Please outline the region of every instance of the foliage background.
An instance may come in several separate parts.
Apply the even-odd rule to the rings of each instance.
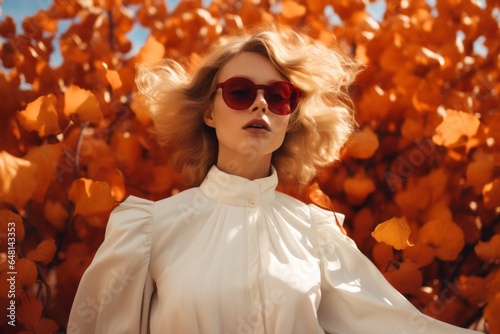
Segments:
[[[500,1],[448,0],[387,0],[385,13],[377,22],[367,10],[368,0],[214,0],[204,8],[202,1],[182,1],[173,9],[160,0],[55,0],[45,9],[24,19],[19,30],[10,16],[0,21],[0,103],[0,310],[8,309],[7,223],[16,224],[16,328],[6,325],[8,317],[0,317],[1,333],[63,333],[79,279],[102,241],[109,212],[129,194],[155,199],[163,198],[184,188],[178,175],[171,170],[148,132],[151,122],[141,108],[140,96],[135,93],[134,74],[136,64],[170,56],[186,64],[195,64],[210,44],[220,37],[259,22],[279,21],[294,27],[307,27],[310,35],[327,43],[334,43],[367,65],[353,89],[360,128],[343,151],[342,163],[326,168],[305,195],[286,190],[304,200],[332,207],[346,215],[346,232],[356,241],[360,249],[374,261],[390,282],[424,312],[446,322],[500,334],[500,227],[500,82]],[[130,52],[132,45],[127,34],[138,25],[149,31],[149,36],[139,52]],[[56,44],[61,53],[61,64],[53,65]]]

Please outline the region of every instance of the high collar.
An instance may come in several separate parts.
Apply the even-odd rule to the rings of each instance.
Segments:
[[[275,197],[275,190],[278,183],[277,171],[272,166],[272,172],[270,176],[261,179],[251,180],[238,176],[226,173],[214,166],[208,172],[206,177],[200,186],[201,192],[208,197],[220,202],[230,205],[237,206],[247,206],[253,208],[271,202]]]

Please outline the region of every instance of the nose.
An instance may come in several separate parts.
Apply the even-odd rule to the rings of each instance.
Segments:
[[[267,102],[264,97],[264,90],[260,89],[257,91],[257,95],[255,100],[251,107],[251,111],[254,112],[260,109],[265,114],[268,108]]]

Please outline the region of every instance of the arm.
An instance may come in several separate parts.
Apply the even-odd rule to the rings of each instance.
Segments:
[[[149,266],[151,243],[151,233],[153,221],[153,202],[135,197],[130,197],[112,212],[107,225],[105,239],[82,278],[71,310],[68,326],[68,333],[74,334],[99,333],[147,333],[150,300],[154,290],[154,283],[149,273]]]
[[[374,264],[358,250],[353,240],[341,233],[339,228],[334,224],[332,214],[317,208],[311,207],[315,220],[318,236],[320,264],[322,272],[322,280],[321,287],[322,295],[318,313],[318,317],[320,324],[324,330],[330,333],[355,334],[359,333],[402,334],[448,334],[475,333],[473,331],[457,327],[425,315],[417,309],[387,281]]]

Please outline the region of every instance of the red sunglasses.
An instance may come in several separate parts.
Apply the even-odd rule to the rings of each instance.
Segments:
[[[270,111],[279,115],[287,115],[293,112],[297,106],[301,94],[299,89],[291,83],[282,81],[272,83],[268,85],[257,85],[247,78],[239,77],[233,77],[217,85],[217,89],[222,87],[222,95],[225,102],[230,108],[237,110],[242,110],[251,106],[254,102],[256,98],[258,89],[264,89],[264,98],[268,105]]]

